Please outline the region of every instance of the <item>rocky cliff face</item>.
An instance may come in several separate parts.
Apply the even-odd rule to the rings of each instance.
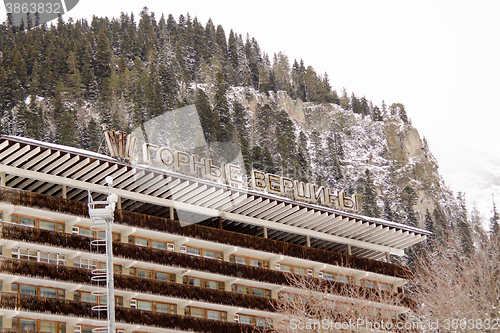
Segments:
[[[446,206],[446,201],[453,201],[453,194],[445,187],[438,170],[437,162],[415,128],[404,122],[396,115],[384,114],[384,121],[373,121],[371,116],[363,116],[344,109],[337,105],[331,104],[304,103],[299,100],[294,100],[284,92],[266,94],[258,93],[250,89],[234,88],[229,94],[230,102],[239,101],[245,108],[251,121],[249,126],[255,130],[258,108],[268,107],[269,112],[276,113],[284,110],[293,123],[296,137],[289,139],[298,142],[298,133],[303,132],[307,139],[311,159],[309,165],[312,182],[320,182],[328,178],[327,184],[335,188],[358,191],[366,170],[371,172],[378,196],[377,201],[380,211],[384,211],[384,201],[394,213],[393,220],[404,223],[406,218],[400,195],[405,187],[409,186],[415,191],[416,197],[414,208],[417,215],[419,226],[423,228],[426,211],[432,213],[438,204]],[[336,134],[341,138],[343,153],[340,162],[343,178],[333,181],[327,175],[329,168],[323,164],[315,162],[315,157],[328,158],[327,138]],[[322,152],[315,151],[313,140],[314,132],[319,134]],[[275,158],[278,152],[269,147]],[[258,144],[258,140],[254,140],[254,144]]]

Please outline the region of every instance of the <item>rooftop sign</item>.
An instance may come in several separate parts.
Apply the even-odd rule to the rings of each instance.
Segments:
[[[142,157],[138,158],[142,163],[200,177],[239,188],[249,188],[263,192],[290,198],[298,201],[355,211],[359,210],[357,195],[348,196],[345,192],[328,188],[257,170],[250,170],[250,181],[246,182],[246,176],[240,165],[230,163],[214,164],[212,159],[198,156],[164,146],[160,146],[145,142],[142,146]],[[133,153],[137,138],[124,132],[107,131],[105,136],[111,156],[129,160],[134,158]]]

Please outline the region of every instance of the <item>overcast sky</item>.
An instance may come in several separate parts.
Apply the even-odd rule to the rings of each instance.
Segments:
[[[283,51],[292,59],[303,59],[306,66],[311,65],[319,73],[327,72],[332,86],[340,93],[343,87],[360,97],[364,96],[380,107],[383,99],[389,105],[395,102],[403,103],[413,124],[428,141],[431,149],[441,163],[440,151],[446,151],[448,145],[464,145],[486,151],[500,159],[499,132],[500,108],[498,100],[500,89],[500,1],[435,0],[431,1],[344,0],[295,2],[291,1],[208,1],[188,0],[166,1],[110,1],[80,0],[79,4],[67,15],[76,18],[99,16],[118,17],[121,12],[138,14],[145,5],[159,18],[161,13],[172,14],[177,21],[180,14],[189,13],[203,24],[211,17],[215,25],[221,24],[227,35],[231,29],[244,36],[248,33],[258,41],[262,50],[270,54]]]

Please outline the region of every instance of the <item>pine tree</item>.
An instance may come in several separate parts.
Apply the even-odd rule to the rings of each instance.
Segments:
[[[220,70],[216,75],[216,91],[214,105],[214,110],[218,115],[220,124],[221,132],[217,134],[217,141],[224,142],[228,142],[232,139],[233,135],[233,125],[231,119],[229,107],[227,100],[226,93],[226,85],[223,74]]]
[[[336,132],[334,134],[335,148],[335,152],[337,156],[339,161],[341,161],[345,158],[342,140],[340,133]]]
[[[48,122],[46,118],[42,108],[37,106],[35,102],[36,100],[35,96],[30,96],[30,103],[27,107],[23,109],[24,114],[23,116],[26,127],[22,135],[28,137],[39,140],[43,140],[45,135],[48,130]]]
[[[80,72],[78,68],[77,57],[73,51],[71,51],[68,56],[67,62],[68,70],[68,75],[67,82],[68,80],[67,88],[69,94],[74,96],[77,98],[81,96],[83,84],[82,86],[82,78]]]
[[[111,72],[111,57],[112,55],[109,40],[105,32],[104,27],[101,27],[97,35],[96,46],[96,52],[94,60],[94,73],[98,83],[101,94],[105,99],[109,97],[110,93],[109,88],[109,79]]]
[[[457,199],[459,207],[458,208],[457,220],[456,221],[456,226],[458,233],[460,239],[459,239],[463,253],[467,255],[471,255],[474,251],[472,233],[468,219],[466,206],[465,199],[465,194],[458,192]]]
[[[418,223],[416,214],[414,210],[414,205],[416,204],[417,196],[414,190],[411,186],[407,185],[403,190],[400,196],[401,204],[406,216],[406,223],[411,226],[418,227]]]
[[[345,87],[344,87],[342,92],[342,96],[340,99],[340,104],[342,108],[346,110],[350,109],[350,103],[351,103]]]
[[[217,114],[211,109],[210,104],[208,98],[203,90],[199,89],[197,91],[195,102],[201,125],[203,129],[205,139],[208,143],[212,142],[217,141],[217,136],[221,131],[219,119]]]
[[[267,146],[262,150],[262,165],[263,169],[261,169],[267,173],[276,173],[277,170],[276,169],[270,152]]]
[[[500,216],[496,208],[496,205],[493,196],[493,215],[490,219],[490,224],[489,228],[490,230],[490,234],[492,238],[497,236],[500,235]]]
[[[434,222],[430,213],[428,209],[426,210],[425,219],[425,229],[433,233],[433,234],[435,233]]]
[[[433,213],[434,223],[435,233],[435,237],[433,237],[437,240],[442,240],[446,238],[448,234],[448,224],[446,220],[446,218],[440,207],[439,206],[434,209]]]
[[[353,112],[355,113],[364,115],[364,112],[362,104],[360,100],[356,97],[354,93],[352,93],[351,100],[351,107]]]
[[[382,216],[385,220],[392,221],[393,221],[394,217],[393,210],[392,212],[391,206],[391,202],[386,194],[383,197],[383,201],[384,207]]]
[[[316,170],[321,163],[322,159],[322,150],[323,152],[321,139],[319,131],[317,129],[313,129],[310,135],[311,145],[311,150],[313,154],[312,157],[312,161],[316,166]]]
[[[263,158],[262,154],[261,149],[258,145],[254,145],[252,149],[252,158],[251,169],[259,170],[263,170],[264,168]]]
[[[425,229],[433,233],[433,238],[435,235],[435,231],[434,222],[432,218],[432,216],[428,209],[426,211],[424,225]],[[432,242],[435,240],[432,238],[428,238],[427,241],[427,245],[428,245],[431,250],[432,248]]]
[[[329,175],[329,179],[333,177],[333,180],[329,182],[333,185],[343,177],[342,171],[340,165],[335,142],[334,138],[335,132],[332,138],[332,132],[330,132],[330,135],[328,135],[326,140],[327,144],[327,156],[325,156],[325,164],[327,168]]]
[[[379,108],[378,106],[375,106],[373,110],[372,115],[374,121],[383,121],[383,118],[382,113]]]
[[[75,116],[72,110],[65,110],[58,120],[57,125],[57,143],[64,145],[76,147],[78,146],[79,142],[77,135],[76,120]]]
[[[102,141],[102,132],[98,124],[94,119],[95,118],[91,118],[87,126],[88,138],[88,150],[96,152],[98,152],[98,149]]]
[[[294,137],[294,125],[289,116],[283,109],[277,115],[275,131],[275,135],[277,142],[277,150],[279,153],[280,159],[278,162],[282,172],[286,174],[285,168],[294,164],[296,164],[291,160],[294,160],[296,155],[295,145],[294,141],[289,139]]]
[[[238,53],[237,46],[237,40],[234,33],[232,29],[231,29],[229,34],[228,45],[228,60],[234,70],[238,69],[239,65]]]
[[[379,208],[377,204],[377,195],[375,187],[373,181],[371,173],[367,168],[365,174],[363,181],[363,185],[362,200],[363,200],[362,213],[367,216],[376,217],[378,218],[382,216]]]
[[[408,117],[406,113],[404,105],[401,103],[393,103],[390,107],[391,115],[398,115],[401,120],[405,123],[408,123],[409,121]]]
[[[302,129],[299,134],[297,146],[297,160],[299,169],[298,172],[301,181],[308,181],[309,175],[309,164],[310,162],[309,151],[307,148],[307,139]]]

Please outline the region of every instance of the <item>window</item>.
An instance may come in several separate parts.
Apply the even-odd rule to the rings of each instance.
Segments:
[[[63,289],[51,288],[35,286],[20,284],[16,283],[12,283],[11,287],[13,293],[16,293],[22,295],[38,296],[52,298],[56,298],[65,299],[65,290]]]
[[[377,282],[369,280],[363,280],[364,283],[363,283],[365,287],[373,289],[376,289],[377,287]]]
[[[134,244],[138,246],[149,247],[150,245],[150,241],[147,239],[140,238],[131,236],[129,236],[128,239],[129,244]]]
[[[77,301],[89,303],[100,304],[107,304],[107,296],[100,296],[92,295],[91,292],[81,291],[75,291],[74,294],[74,300]],[[123,297],[121,296],[115,296],[115,306],[123,307]]]
[[[55,298],[64,299],[65,297],[65,290],[59,289],[54,289],[50,288],[40,287],[40,296],[43,297]]]
[[[223,258],[222,252],[211,251],[207,250],[203,250],[203,257],[206,258],[218,260],[222,260]]]
[[[93,238],[95,237],[95,231],[89,229],[81,228],[79,230],[79,234],[82,236]]]
[[[224,282],[208,280],[197,278],[185,276],[183,276],[183,284],[188,285],[200,287],[202,287],[219,290],[225,290],[225,284]]]
[[[73,232],[74,234],[78,234],[81,236],[102,240],[106,238],[105,233],[105,231],[97,231],[82,227],[75,227],[73,228]],[[113,241],[114,242],[119,242],[121,241],[121,237],[119,233],[112,233]]]
[[[253,325],[261,327],[270,327],[272,322],[268,319],[260,317],[238,314],[238,319],[239,323],[249,325]]]
[[[95,327],[89,326],[80,326],[80,330],[78,332],[83,333],[93,333],[93,328]],[[77,332],[77,325],[76,327],[75,325],[75,332]]]
[[[239,264],[246,265],[248,264],[248,260],[247,258],[238,256],[230,255],[230,262],[233,262]]]
[[[144,301],[138,300],[137,303],[137,309],[151,311],[153,310],[153,302],[149,301]]]
[[[255,259],[250,259],[249,264],[250,266],[262,268],[269,268],[269,262],[267,261]]]
[[[223,311],[218,311],[199,308],[191,307],[186,307],[185,310],[185,315],[198,318],[213,319],[211,320],[227,321],[227,312]]]
[[[161,281],[165,281],[175,283],[176,281],[176,275],[173,273],[169,273],[157,272],[143,269],[134,267],[129,268],[129,275],[138,277],[143,278],[153,279]]]
[[[48,263],[58,265],[66,265],[66,259],[65,255],[54,253],[43,252],[35,250],[16,248],[12,250],[12,257],[16,259],[28,260],[32,261],[36,261],[44,263]]]
[[[230,255],[229,260],[231,262],[239,264],[248,265],[255,267],[264,268],[269,269],[269,261],[265,260],[250,258],[242,256],[240,256]]]
[[[74,293],[74,300],[77,301],[89,303],[97,303],[97,296],[93,295],[90,292],[76,291]]]
[[[133,300],[131,301],[135,301],[135,305],[137,309],[151,311],[159,312],[164,313],[177,314],[177,305],[173,304],[164,303],[151,301],[139,300]]]
[[[232,287],[232,291],[238,293],[256,296],[262,297],[266,297],[270,298],[271,296],[271,290],[264,289],[245,286],[233,284]]]
[[[16,318],[12,318],[12,328],[15,329],[23,330],[36,331],[37,329],[37,324],[36,320],[32,320]]]
[[[341,283],[346,283],[353,284],[353,278],[349,276],[340,275],[332,273],[328,273],[326,271],[323,275],[323,278],[327,280],[334,281]]]
[[[165,250],[167,249],[166,243],[162,242],[155,241],[151,241],[151,247],[156,249]]]
[[[35,320],[19,318],[12,318],[12,328],[14,329],[21,330],[34,331],[56,333],[66,333],[66,323],[55,322],[49,321],[39,320]]]
[[[34,250],[24,249],[17,248],[12,250],[12,257],[16,259],[19,259],[33,261],[38,261],[38,251]]]
[[[221,252],[202,249],[191,247],[185,247],[185,253],[195,256],[200,256],[206,258],[219,260],[223,260],[223,253]]]
[[[92,270],[97,268],[97,262],[95,259],[85,258],[75,258],[73,261],[73,267],[88,269],[90,269]]]
[[[65,323],[61,323],[46,321],[39,321],[39,328],[40,332],[66,333],[66,325]]]
[[[120,264],[115,264],[113,265],[114,269],[114,274],[122,274],[122,265]],[[107,269],[106,264],[107,263],[101,262],[98,263],[98,268],[103,270]]]
[[[280,271],[286,272],[294,274],[305,275],[307,275],[307,269],[302,267],[298,267],[282,264],[280,266]]]
[[[329,273],[324,273],[323,275],[324,279],[332,281],[335,281],[336,279],[336,278],[335,274]]]
[[[57,254],[58,253],[39,252],[39,262],[46,263],[48,263],[58,265],[66,265],[66,259],[65,255]]]
[[[158,312],[174,314],[177,314],[177,305],[173,304],[160,303],[156,302],[155,301],[154,307],[155,305],[155,311]]]
[[[131,267],[129,270],[129,275],[136,276],[141,278],[145,278],[152,279],[153,273],[152,275],[152,271]]]
[[[201,249],[189,247],[187,247],[187,254],[197,256],[201,256]]]
[[[129,236],[128,238],[128,242],[129,244],[133,244],[138,246],[149,247],[161,250],[167,250],[167,243],[138,237],[133,236]]]
[[[344,283],[353,284],[354,282],[353,278],[349,276],[339,275],[337,275],[337,282]]]
[[[383,283],[379,282],[378,285],[379,289],[385,291],[392,292],[393,288],[393,285],[385,283]]]
[[[390,284],[380,282],[369,280],[362,280],[362,285],[366,287],[367,288],[373,289],[377,289],[378,288],[380,290],[392,292],[392,287],[394,287]]]
[[[154,272],[154,278],[155,280],[166,281],[174,283],[176,282],[176,275],[172,273],[168,273]]]
[[[34,227],[46,230],[58,232],[64,232],[65,228],[64,227],[64,223],[42,220],[31,217],[24,216],[16,214],[11,214],[11,221],[22,225]]]

